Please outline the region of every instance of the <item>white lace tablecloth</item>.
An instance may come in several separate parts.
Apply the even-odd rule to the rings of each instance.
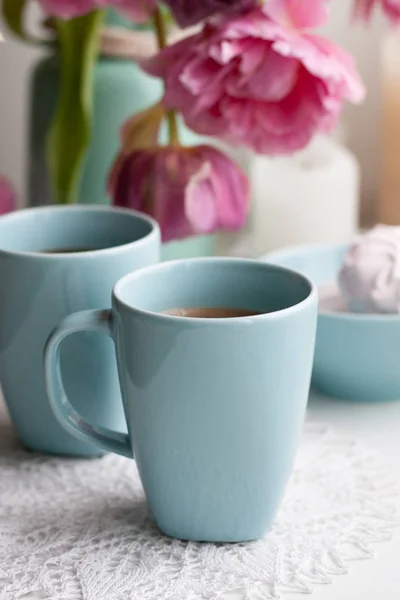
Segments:
[[[4,426],[0,434],[0,600],[13,600],[29,593],[55,600],[216,600],[231,592],[250,600],[271,599],[287,592],[311,592],[316,585],[331,582],[335,575],[346,574],[353,558],[373,558],[376,542],[388,540],[398,521],[400,490],[385,461],[370,448],[354,441],[355,435],[340,435],[319,424],[307,424],[296,467],[274,528],[265,539],[251,544],[227,545],[184,543],[161,536],[147,517],[146,506],[134,462],[111,455],[101,460],[81,461],[48,459],[23,452],[10,436],[10,429]]]

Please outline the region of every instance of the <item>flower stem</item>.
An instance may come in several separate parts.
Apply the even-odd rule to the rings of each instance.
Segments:
[[[167,45],[165,24],[162,13],[159,6],[156,7],[153,18],[154,22],[154,27],[156,34],[158,45],[161,50]]]
[[[168,113],[169,141],[171,146],[178,146],[180,145],[179,140],[179,134],[176,113],[174,110],[169,110]]]
[[[158,5],[153,15],[154,27],[155,31],[159,48],[162,49],[167,45],[167,37],[165,23],[162,12]],[[179,146],[179,137],[178,126],[176,116],[176,112],[173,110],[168,110],[168,117],[169,143],[173,146]]]

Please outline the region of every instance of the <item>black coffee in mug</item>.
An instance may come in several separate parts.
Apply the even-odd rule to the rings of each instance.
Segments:
[[[256,316],[262,314],[261,313],[240,308],[210,307],[197,307],[195,308],[172,308],[167,310],[161,311],[162,314],[179,317],[190,318],[212,318],[217,319],[232,318]]]
[[[89,252],[101,249],[102,248],[93,248],[87,247],[89,248],[76,247],[78,248],[59,248],[44,250],[41,251],[41,253],[46,254],[61,254],[76,253],[80,253]]]

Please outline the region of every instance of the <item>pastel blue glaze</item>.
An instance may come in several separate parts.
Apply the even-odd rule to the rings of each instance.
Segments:
[[[133,212],[102,207],[74,207],[69,206],[31,209],[0,217],[0,378],[9,411],[20,439],[30,449],[45,453],[88,456],[100,454],[97,447],[80,442],[66,432],[56,421],[48,404],[42,364],[44,347],[47,337],[62,318],[78,310],[111,306],[111,292],[114,284],[127,272],[158,262],[160,245],[158,225],[152,220]],[[120,431],[126,431],[113,346],[110,341],[91,333],[79,333],[67,341],[62,350],[61,360],[65,385],[74,406],[88,419],[101,425],[108,425]],[[103,250],[71,254],[43,254],[39,250],[80,247],[99,248]]]
[[[78,203],[99,204],[110,204],[110,198],[107,192],[107,182],[110,170],[120,147],[119,131],[122,125],[131,115],[147,108],[158,101],[162,93],[162,86],[160,80],[145,74],[133,60],[99,57],[94,66],[92,81],[93,89],[93,106],[92,129],[76,200]],[[50,54],[40,58],[34,67],[31,76],[30,88],[28,166],[29,184],[27,190],[29,206],[49,205],[55,202],[47,165],[46,143],[50,125],[53,118],[59,91],[59,60],[57,55]]]
[[[312,385],[328,396],[354,401],[377,402],[400,399],[400,375],[399,360],[400,338],[400,315],[370,315],[372,314],[338,313],[319,313]],[[317,285],[336,280],[348,246],[330,244],[292,248],[267,255],[264,259],[268,262],[296,270],[310,279]]]
[[[163,244],[161,251],[161,260],[165,262],[174,260],[214,256],[216,251],[216,239],[214,233],[202,236],[193,236],[180,240],[171,241]]]
[[[135,457],[153,518],[160,529],[169,536],[190,540],[234,542],[259,538],[268,531],[278,508],[292,467],[301,431],[308,396],[314,348],[317,311],[317,292],[305,278],[287,270],[244,259],[220,259],[206,258],[171,262],[141,270],[122,279],[113,290],[113,311],[91,311],[68,317],[49,339],[45,356],[46,377],[50,402],[57,418],[67,431],[82,441],[97,443],[100,448]],[[64,338],[81,329],[103,331],[114,338],[125,412],[129,434],[125,437],[95,426],[71,408],[61,382],[59,359],[60,346]],[[247,318],[217,319],[182,318],[159,314],[164,309],[186,306],[237,307],[269,313]]]

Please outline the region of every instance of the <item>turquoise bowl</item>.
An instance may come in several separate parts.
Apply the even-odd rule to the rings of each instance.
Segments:
[[[319,312],[312,384],[314,388],[325,395],[351,401],[380,402],[400,399],[400,315],[371,315],[340,312]],[[347,249],[347,245],[316,245],[300,246],[271,253],[261,258],[263,261],[293,269],[303,274],[318,286],[336,279]]]

